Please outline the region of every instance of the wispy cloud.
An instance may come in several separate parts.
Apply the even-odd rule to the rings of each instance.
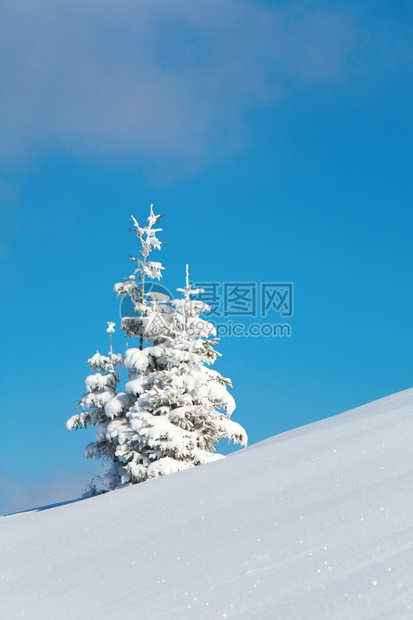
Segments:
[[[76,477],[61,471],[56,472],[43,479],[29,479],[17,481],[5,475],[0,475],[0,515],[36,508],[79,498],[85,490],[88,482]]]
[[[3,4],[0,22],[0,36],[4,61],[0,74],[0,156],[8,162],[55,150],[80,156],[114,160],[133,157],[138,161],[169,158],[200,165],[221,151],[237,149],[242,143],[243,127],[247,114],[258,107],[272,104],[293,88],[339,80],[348,71],[350,58],[356,46],[357,28],[353,13],[342,10],[328,10],[307,2],[294,2],[281,9],[267,8],[249,0],[174,0],[118,0],[88,0],[44,0],[40,3],[22,0]]]

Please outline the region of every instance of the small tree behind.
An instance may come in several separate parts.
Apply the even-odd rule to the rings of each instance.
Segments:
[[[128,394],[116,392],[119,381],[119,375],[116,369],[122,366],[124,359],[122,355],[113,353],[111,345],[108,356],[101,355],[98,351],[86,362],[95,373],[86,377],[86,393],[82,396],[77,405],[81,411],[70,418],[66,424],[67,430],[83,428],[90,426],[96,426],[96,440],[85,447],[84,454],[86,458],[96,457],[96,458],[108,460],[118,467],[118,458],[116,454],[117,446],[115,442],[109,438],[107,432],[108,424],[115,419],[126,422],[125,414],[131,404],[131,398]],[[107,480],[105,485],[109,488],[117,485],[120,479],[118,476],[114,485],[115,480]],[[114,324],[110,323],[107,332],[112,333]]]

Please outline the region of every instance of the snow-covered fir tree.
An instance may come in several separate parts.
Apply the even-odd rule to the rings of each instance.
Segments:
[[[149,334],[156,331],[152,325],[153,321],[153,311],[157,309],[160,314],[160,308],[154,307],[166,300],[159,299],[163,295],[146,293],[145,284],[147,278],[160,280],[164,267],[160,262],[148,260],[149,255],[153,249],[160,250],[162,244],[155,234],[163,230],[155,227],[163,216],[154,214],[151,204],[147,227],[141,227],[132,214],[130,218],[134,225],[130,230],[136,233],[140,247],[140,258],[129,255],[130,259],[136,263],[137,267],[131,275],[115,285],[114,289],[118,296],[128,296],[133,304],[135,316],[123,317],[121,327],[127,337],[139,336],[139,348],[143,349],[144,338],[148,341]]]
[[[200,293],[201,289],[192,290],[187,277],[186,288],[177,290],[183,294],[182,299],[172,300],[175,311],[173,320],[161,343],[142,349],[129,349],[125,357],[125,364],[130,374],[130,380],[126,385],[126,391],[134,396],[135,402],[126,414],[129,421],[127,428],[116,419],[107,426],[108,436],[118,444],[117,455],[124,464],[122,482],[135,483],[221,458],[215,451],[215,445],[225,438],[246,446],[247,434],[241,426],[229,419],[236,405],[227,389],[232,382],[206,366],[213,363],[218,355],[212,346],[217,343],[214,326],[200,317],[200,313],[210,308],[205,303],[191,298]]]
[[[109,489],[113,489],[120,483],[121,477],[119,472],[125,464],[117,456],[118,446],[116,436],[109,436],[107,430],[109,422],[116,421],[119,429],[127,427],[128,421],[125,415],[134,400],[133,395],[126,392],[116,393],[120,375],[114,370],[123,367],[124,359],[123,355],[114,355],[112,349],[112,336],[115,324],[109,321],[107,331],[110,338],[110,351],[108,356],[102,356],[98,351],[87,363],[96,373],[86,378],[86,393],[81,398],[77,406],[82,410],[69,419],[66,425],[68,430],[96,426],[96,440],[85,447],[84,454],[86,458],[94,457],[110,461],[111,465],[103,477],[103,483]],[[130,276],[113,287],[119,296],[129,296],[137,315],[123,318],[121,326],[127,337],[138,336],[139,346],[143,347],[144,335],[148,341],[150,332],[160,338],[160,328],[164,326],[164,321],[158,322],[151,320],[162,316],[164,300],[160,294],[152,294],[153,299],[149,301],[145,288],[146,279],[160,279],[164,267],[158,262],[147,260],[152,249],[161,249],[161,243],[155,234],[162,230],[154,227],[162,216],[155,215],[151,204],[147,226],[141,227],[133,215],[129,216],[134,226],[130,230],[136,233],[141,258],[129,257],[138,266]]]
[[[138,264],[133,274],[114,286],[118,296],[129,296],[134,306],[136,316],[122,318],[122,329],[128,338],[138,337],[138,347],[129,348],[117,361],[127,369],[129,379],[123,392],[115,393],[119,378],[112,367],[95,356],[94,368],[105,372],[89,376],[86,381],[88,393],[79,401],[83,411],[68,421],[68,427],[77,428],[93,424],[97,425],[97,441],[86,447],[85,456],[107,457],[112,461],[111,467],[103,478],[104,485],[110,489],[164,475],[224,457],[215,453],[216,445],[225,438],[242,445],[247,444],[247,434],[241,426],[230,419],[236,403],[226,388],[231,387],[231,382],[209,367],[219,355],[214,348],[217,343],[214,326],[199,315],[210,307],[193,297],[204,291],[191,288],[187,271],[185,289],[177,289],[183,297],[170,301],[165,295],[145,292],[146,278],[160,279],[164,268],[161,263],[148,260],[151,250],[160,249],[161,244],[156,235],[162,229],[154,228],[161,216],[154,215],[152,205],[147,227],[142,227],[132,218],[140,249],[141,259],[129,257]]]
[[[114,354],[111,343],[108,355],[101,355],[98,351],[86,362],[94,372],[86,377],[86,392],[80,399],[77,406],[81,411],[70,418],[66,424],[67,430],[83,428],[90,426],[96,426],[96,440],[85,447],[84,454],[86,458],[94,457],[107,460],[117,468],[119,464],[116,454],[117,446],[108,436],[107,428],[110,421],[123,419],[132,402],[131,397],[124,393],[117,394],[116,390],[119,382],[119,375],[117,371],[123,364],[124,359],[121,354]],[[114,323],[109,322],[107,332],[111,335],[114,330]]]

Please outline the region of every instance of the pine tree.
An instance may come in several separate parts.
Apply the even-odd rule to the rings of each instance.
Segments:
[[[84,457],[89,458],[94,457],[107,460],[113,463],[116,467],[120,465],[116,453],[117,446],[112,440],[108,438],[107,431],[108,424],[115,419],[119,420],[123,419],[132,402],[130,395],[116,392],[119,381],[119,375],[116,369],[122,366],[124,359],[122,355],[113,353],[111,341],[108,356],[101,355],[98,351],[86,362],[95,373],[86,377],[86,392],[80,399],[77,406],[81,411],[70,418],[66,424],[67,430],[83,428],[90,426],[96,426],[96,441],[87,445],[84,451]],[[112,479],[106,479],[105,486],[113,489],[119,482],[120,478],[112,475]],[[107,332],[111,335],[114,330],[114,323],[109,322]]]
[[[69,419],[66,425],[68,430],[96,426],[96,440],[85,447],[84,454],[87,459],[93,457],[110,461],[111,465],[103,477],[103,483],[110,490],[119,485],[124,464],[118,457],[118,440],[128,433],[126,413],[134,400],[133,394],[125,392],[115,393],[120,379],[115,369],[122,367],[125,359],[122,355],[114,355],[112,349],[112,337],[114,323],[109,322],[107,331],[110,336],[110,352],[108,356],[102,356],[98,351],[87,363],[96,373],[85,378],[87,393],[82,396],[77,406],[81,411]],[[130,218],[134,226],[130,230],[136,233],[140,250],[140,258],[130,257],[138,266],[133,273],[122,282],[115,284],[114,289],[119,296],[128,296],[131,300],[137,316],[123,317],[121,327],[127,337],[139,336],[140,348],[142,350],[144,338],[149,342],[159,339],[166,324],[164,308],[166,299],[160,294],[147,294],[145,290],[145,282],[147,278],[160,279],[163,266],[158,262],[147,260],[152,249],[160,249],[162,245],[155,234],[162,230],[154,227],[163,216],[155,215],[151,204],[147,226],[141,228],[132,214]],[[108,433],[108,426],[111,421],[116,426],[118,433]]]
[[[127,392],[133,394],[135,401],[127,413],[128,424],[126,428],[116,420],[108,425],[108,435],[118,443],[117,456],[124,464],[122,482],[135,483],[215,460],[223,457],[214,453],[216,444],[225,438],[245,446],[248,439],[245,430],[229,418],[235,407],[234,400],[227,390],[231,382],[205,365],[213,363],[218,355],[213,347],[218,341],[210,337],[216,331],[213,326],[198,315],[209,308],[204,302],[190,298],[204,291],[198,289],[192,290],[187,277],[186,288],[177,290],[183,294],[182,299],[172,301],[175,311],[174,320],[160,344],[139,350],[130,348],[125,357],[125,364],[130,373],[130,380],[126,387]]]
[[[157,333],[153,324],[154,314],[155,309],[160,316],[160,308],[155,306],[157,301],[159,305],[164,301],[155,294],[147,294],[145,290],[145,282],[147,278],[160,280],[164,266],[159,262],[148,260],[149,255],[154,248],[160,251],[162,244],[155,234],[163,230],[159,228],[153,228],[164,215],[154,215],[152,204],[148,220],[148,225],[141,228],[132,214],[130,218],[134,225],[130,230],[136,233],[140,247],[140,258],[129,255],[130,259],[138,265],[132,274],[122,282],[115,284],[114,289],[118,296],[128,296],[132,302],[136,316],[128,317],[123,317],[121,327],[127,337],[139,336],[139,349],[143,349],[144,338],[148,341],[151,333]],[[154,303],[151,306],[151,299]]]
[[[123,318],[121,326],[127,338],[138,337],[140,347],[128,348],[124,356],[113,354],[111,342],[109,356],[101,356],[98,352],[87,362],[96,373],[86,378],[87,392],[77,405],[83,410],[67,422],[68,429],[93,425],[97,427],[96,441],[86,447],[84,456],[108,459],[112,464],[103,478],[104,485],[109,489],[146,480],[212,461],[224,457],[215,453],[216,445],[225,438],[245,446],[248,439],[245,430],[230,419],[236,403],[226,388],[231,387],[231,382],[209,367],[219,355],[214,348],[217,343],[214,326],[199,316],[210,307],[193,297],[204,291],[191,288],[187,268],[185,289],[177,289],[183,297],[171,301],[165,295],[145,291],[146,278],[160,279],[164,268],[162,263],[148,260],[150,252],[162,246],[156,235],[161,229],[155,227],[162,216],[154,215],[152,204],[147,226],[141,228],[135,218],[131,216],[140,249],[141,258],[129,257],[138,264],[133,274],[113,287],[119,296],[129,296],[137,315]],[[120,377],[114,369],[122,366],[128,371],[128,379],[124,392],[116,393]],[[114,330],[111,322],[107,331],[111,334]]]

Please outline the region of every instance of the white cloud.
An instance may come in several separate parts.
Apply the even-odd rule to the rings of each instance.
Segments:
[[[21,1],[3,4],[0,26],[4,62],[0,72],[0,157],[5,161],[16,161],[57,150],[83,157],[101,158],[111,161],[132,157],[135,161],[170,159],[197,166],[216,156],[219,151],[231,151],[241,146],[245,118],[251,110],[273,103],[292,88],[338,80],[345,70],[347,59],[354,47],[355,29],[350,15],[312,7],[306,3],[292,3],[292,8],[269,9],[247,0],[139,0],[61,0]]]

